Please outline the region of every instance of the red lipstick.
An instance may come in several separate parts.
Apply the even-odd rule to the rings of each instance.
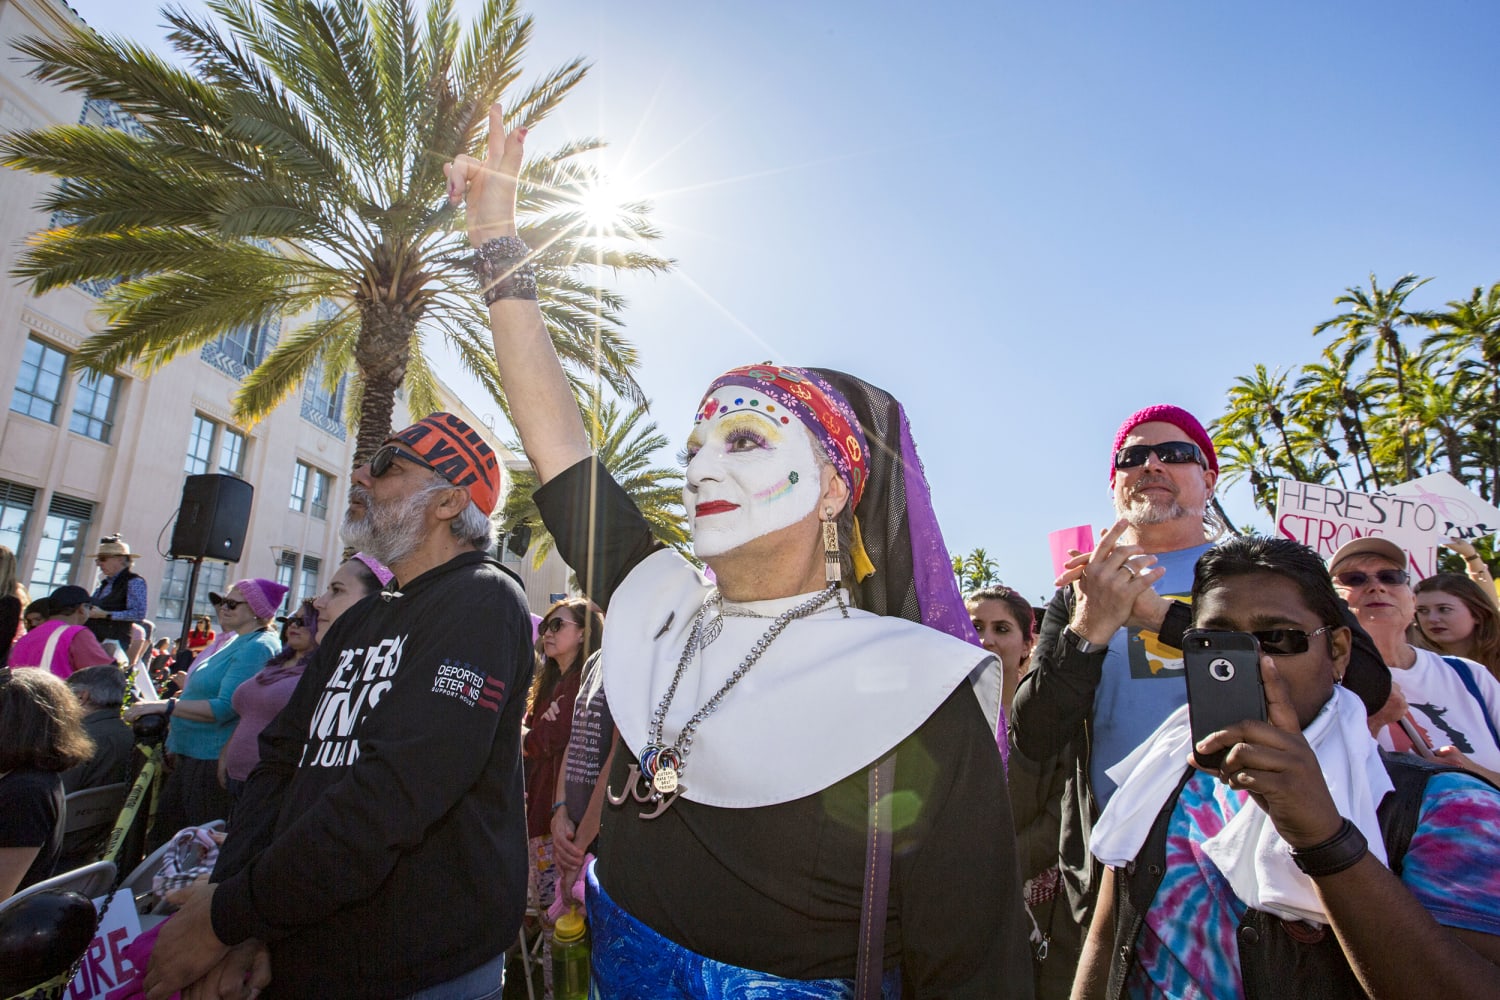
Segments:
[[[695,506],[695,515],[700,517],[708,515],[738,510],[738,505],[724,501],[713,500],[700,503]]]

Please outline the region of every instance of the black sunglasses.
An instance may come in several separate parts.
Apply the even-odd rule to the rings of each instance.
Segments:
[[[211,596],[209,601],[214,607],[223,609],[233,611],[246,604],[247,602],[243,600],[236,600]]]
[[[1134,468],[1144,465],[1150,454],[1155,453],[1164,464],[1184,464],[1195,463],[1207,469],[1207,462],[1202,452],[1197,445],[1186,441],[1169,441],[1158,444],[1140,444],[1123,446],[1116,453],[1114,459],[1114,469],[1121,470]]]
[[[1272,656],[1286,656],[1302,654],[1309,650],[1311,637],[1333,631],[1334,626],[1325,626],[1311,632],[1295,628],[1281,628],[1251,632],[1259,644],[1262,652]]]
[[[306,628],[308,624],[306,618],[299,616],[294,616],[283,620],[286,625],[302,628]]]
[[[1334,575],[1335,581],[1341,586],[1352,589],[1366,586],[1372,578],[1387,587],[1395,587],[1407,584],[1410,578],[1406,571],[1397,569],[1381,569],[1372,574],[1361,571],[1348,571]]]
[[[539,626],[538,633],[543,634],[560,632],[565,625],[575,625],[579,624],[568,619],[558,617],[552,618],[544,622]]]
[[[372,477],[378,478],[384,475],[390,468],[393,462],[397,458],[436,472],[436,468],[430,464],[414,455],[393,445],[388,444],[381,447],[371,456],[369,464]]]

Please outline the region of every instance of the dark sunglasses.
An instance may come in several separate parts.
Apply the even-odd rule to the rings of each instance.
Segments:
[[[538,629],[539,634],[555,633],[560,632],[565,625],[577,625],[578,623],[572,621],[564,618],[552,618],[542,623]]]
[[[1195,463],[1207,469],[1207,462],[1198,446],[1188,441],[1170,441],[1157,444],[1140,444],[1121,447],[1116,453],[1114,459],[1114,469],[1121,470],[1139,467],[1145,464],[1150,454],[1155,453],[1164,464],[1184,464]]]
[[[1341,586],[1352,589],[1366,586],[1372,578],[1387,587],[1395,587],[1407,584],[1410,578],[1406,571],[1395,569],[1381,569],[1372,574],[1361,571],[1348,571],[1334,575],[1335,581]]]
[[[390,468],[393,462],[397,458],[436,472],[435,467],[414,455],[393,445],[384,445],[372,455],[369,464],[372,477],[378,478],[384,475]]]
[[[246,601],[223,598],[218,598],[210,597],[210,602],[214,607],[223,609],[233,611],[246,604]]]
[[[1286,656],[1302,654],[1309,650],[1311,637],[1333,631],[1334,626],[1325,626],[1311,632],[1295,628],[1281,628],[1251,632],[1259,644],[1262,652],[1272,656]]]

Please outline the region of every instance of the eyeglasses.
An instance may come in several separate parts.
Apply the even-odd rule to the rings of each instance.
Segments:
[[[1369,584],[1372,578],[1387,587],[1397,587],[1407,584],[1410,578],[1406,571],[1395,569],[1381,569],[1372,574],[1361,571],[1350,571],[1337,574],[1333,577],[1339,585],[1351,589],[1361,588]]]
[[[1150,454],[1155,453],[1163,464],[1184,464],[1195,463],[1205,468],[1208,464],[1202,452],[1197,445],[1186,441],[1169,441],[1158,444],[1140,444],[1123,446],[1116,453],[1114,459],[1114,469],[1119,470],[1135,468],[1145,464]]]
[[[375,478],[380,478],[389,470],[393,461],[398,458],[404,461],[412,463],[432,471],[437,472],[435,467],[414,455],[393,445],[387,445],[381,446],[371,457],[369,463],[371,475]]]
[[[229,611],[233,611],[246,604],[247,602],[243,600],[236,600],[224,598],[217,598],[210,596],[210,602],[214,607]]]
[[[308,624],[307,619],[301,616],[296,616],[285,619],[285,624],[289,626],[293,626],[301,628],[306,628]]]
[[[1309,650],[1311,637],[1331,632],[1335,626],[1325,626],[1311,632],[1295,628],[1281,628],[1251,632],[1259,644],[1262,652],[1272,656],[1288,656],[1302,654]]]
[[[578,625],[578,623],[572,621],[564,618],[552,618],[542,623],[539,628],[539,634],[556,633],[561,631],[564,626],[569,625]]]

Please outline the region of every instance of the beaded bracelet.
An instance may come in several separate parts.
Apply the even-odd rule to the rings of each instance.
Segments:
[[[471,264],[477,278],[486,305],[507,299],[534,300],[538,298],[534,267],[527,261],[531,249],[518,237],[506,236],[486,241],[477,249]]]
[[[1360,830],[1348,819],[1344,817],[1340,829],[1328,840],[1308,848],[1291,850],[1292,860],[1302,872],[1313,878],[1328,876],[1342,872],[1360,861],[1368,852],[1368,843]]]

